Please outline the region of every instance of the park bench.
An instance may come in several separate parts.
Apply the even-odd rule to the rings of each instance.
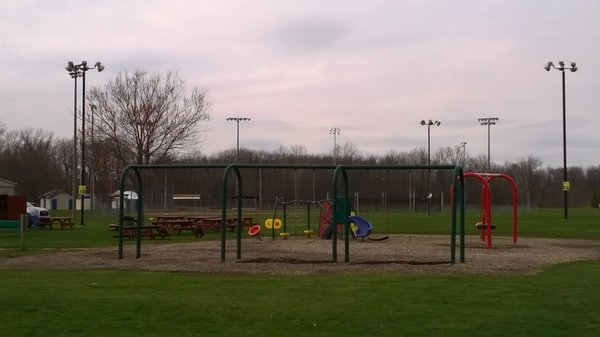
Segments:
[[[20,221],[18,220],[0,220],[0,229],[5,229],[14,230],[18,235],[20,225]]]

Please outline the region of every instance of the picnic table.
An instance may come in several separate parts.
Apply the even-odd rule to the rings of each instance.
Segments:
[[[222,217],[205,217],[198,220],[198,221],[202,228],[205,229],[220,230],[221,228]],[[227,218],[225,221],[225,226],[233,231],[235,228],[237,219],[235,218]]]
[[[152,221],[153,225],[154,225],[170,234],[180,234],[182,231],[187,230],[191,231],[196,237],[200,236],[201,237],[205,234],[201,226],[197,221],[188,219],[182,219],[178,218],[160,218],[156,221]]]
[[[70,227],[70,229],[73,229],[73,225],[72,218],[70,217],[64,217],[46,216],[43,216],[39,217],[39,224],[40,228],[48,227],[53,230],[53,224],[57,224],[60,225],[61,229],[64,229],[64,227]]]
[[[157,235],[164,239],[164,235],[157,229],[159,228],[155,225],[141,225],[141,237],[147,237],[151,239],[155,239]],[[130,239],[135,239],[137,235],[137,225],[123,225],[123,237]],[[109,228],[118,231],[118,224],[109,224]],[[116,239],[119,235],[113,235]]]
[[[156,217],[156,221],[158,222],[165,221],[184,220],[186,219],[186,217],[181,215],[161,215]]]

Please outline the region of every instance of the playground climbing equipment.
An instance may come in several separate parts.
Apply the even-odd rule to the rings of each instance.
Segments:
[[[480,231],[480,236],[481,240],[486,242],[486,247],[491,250],[492,244],[492,230],[496,228],[496,226],[492,221],[491,194],[490,182],[497,178],[505,179],[511,184],[512,190],[512,239],[513,243],[517,243],[517,218],[518,192],[516,183],[512,177],[504,173],[486,173],[466,172],[464,174],[464,178],[471,177],[476,179],[482,184],[481,201],[481,220],[475,224],[476,228]]]
[[[452,199],[456,201],[452,203],[450,227],[450,258],[449,263],[455,263],[456,257],[456,237],[459,230],[460,242],[460,262],[465,262],[465,240],[464,221],[465,217],[464,198],[464,175],[462,167],[455,165],[311,165],[277,164],[231,164],[227,165],[215,164],[159,164],[139,165],[126,166],[121,175],[120,182],[119,205],[118,258],[122,260],[124,243],[123,226],[123,219],[125,215],[124,199],[125,184],[128,179],[138,186],[135,190],[139,197],[137,206],[136,251],[136,258],[141,258],[141,249],[142,225],[144,221],[144,200],[143,181],[141,171],[150,170],[181,169],[223,169],[221,200],[221,227],[220,232],[221,240],[220,259],[225,262],[226,257],[226,243],[227,235],[226,226],[228,203],[228,189],[230,176],[234,176],[236,189],[237,211],[237,221],[235,229],[236,241],[236,259],[242,259],[242,234],[243,222],[242,211],[243,181],[240,171],[250,169],[301,169],[333,171],[332,186],[332,194],[333,224],[342,224],[344,247],[344,262],[350,262],[349,238],[350,240],[349,208],[338,200],[338,195],[345,200],[349,200],[349,187],[348,171],[361,170],[452,170]],[[338,230],[332,230],[332,242],[331,256],[332,262],[337,262],[338,258],[337,245]],[[285,230],[285,216],[282,224]]]

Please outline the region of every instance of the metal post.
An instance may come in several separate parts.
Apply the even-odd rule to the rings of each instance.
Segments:
[[[77,184],[76,174],[77,170],[77,162],[78,158],[77,153],[77,95],[77,72],[71,74],[74,80],[74,111],[73,109],[74,117],[73,140],[73,153],[72,184],[72,199],[71,216],[74,221],[76,208]]]
[[[565,73],[563,68],[562,75],[562,108],[563,130],[563,180],[564,184],[568,182],[567,171],[567,160],[566,129],[566,100],[565,77]],[[568,219],[568,189],[563,185],[564,195],[564,220]]]
[[[91,107],[91,132],[90,161],[90,191],[91,189],[90,196],[90,209],[93,213],[94,207],[95,182],[94,159],[94,132],[95,134],[94,125],[94,120],[95,110],[96,106],[92,104]]]
[[[565,70],[569,70],[572,72],[576,72],[578,68],[575,62],[571,62],[570,67],[566,67],[564,61],[559,61],[559,65],[558,67],[553,64],[553,62],[548,62],[544,67],[546,71],[550,71],[553,68],[558,70],[562,72],[562,101],[563,145],[563,186],[562,186],[564,193],[564,220],[568,219],[568,192],[570,189],[570,184],[568,180],[567,173],[567,158],[566,135],[566,99]]]
[[[86,69],[84,68],[82,72],[82,128],[81,151],[81,169],[80,184],[81,202],[80,225],[85,225],[84,218],[84,213],[85,203],[84,205],[86,191],[85,188],[85,89]]]
[[[491,172],[491,168],[490,143],[490,129],[493,124],[494,126],[499,119],[500,118],[494,117],[486,117],[482,118],[478,118],[478,120],[482,126],[487,126],[487,156],[488,160],[487,167],[487,172],[489,173]]]
[[[239,163],[239,125],[240,121],[249,121],[252,119],[245,117],[229,117],[225,119],[228,121],[235,121],[236,123],[236,163]]]
[[[460,143],[460,145],[462,148],[462,160],[460,164],[464,169],[466,158],[466,148],[467,142],[464,141]]]
[[[236,124],[237,124],[236,127],[236,163],[239,163],[239,119]]]
[[[432,170],[428,169],[428,197],[427,195],[428,201],[428,214],[430,217],[431,213],[432,196],[431,187],[431,171]],[[427,126],[428,134],[428,160],[427,164],[429,167],[430,163],[430,130],[431,124],[430,122]]]
[[[81,200],[81,225],[84,225],[84,215],[85,181],[85,79],[86,71],[92,69],[96,69],[100,72],[103,71],[104,67],[100,62],[96,62],[94,66],[92,67],[87,66],[87,62],[83,61],[79,64],[76,65],[70,60],[65,68],[72,77],[76,78],[80,76],[82,77],[82,131],[81,152],[82,150],[81,159],[81,175],[80,180]],[[74,153],[76,153],[77,142],[76,135],[76,97],[75,99],[75,104],[74,141]],[[75,195],[77,191],[73,187],[73,200],[75,204]],[[73,175],[75,175],[76,167],[75,163]],[[76,86],[75,88],[75,98],[77,95]],[[73,179],[73,185],[75,185],[75,179]],[[72,214],[74,218],[74,210]],[[75,158],[74,162],[76,162]]]
[[[431,163],[430,162],[430,130],[431,126],[440,126],[442,122],[435,120],[437,121],[432,121],[431,119],[427,121],[423,120],[419,123],[423,126],[427,126],[427,143],[428,159],[427,163],[428,167]],[[430,217],[431,213],[432,194],[431,187],[431,171],[432,170],[428,169],[428,193],[427,197],[428,201],[428,214]]]
[[[337,149],[337,135],[339,135],[341,130],[340,128],[334,127],[329,129],[331,135],[332,134],[334,137],[333,159],[333,164],[336,165]]]

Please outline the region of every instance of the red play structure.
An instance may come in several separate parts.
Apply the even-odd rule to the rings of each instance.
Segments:
[[[490,182],[496,178],[504,178],[511,184],[513,195],[513,218],[512,229],[513,243],[517,243],[517,198],[518,200],[517,191],[517,187],[513,178],[503,173],[484,173],[466,172],[464,175],[465,178],[472,177],[481,182],[482,186],[481,218],[481,222],[475,224],[480,231],[482,241],[487,241],[487,248],[490,249],[492,240],[491,230],[496,226],[492,224],[491,201],[491,195]]]

